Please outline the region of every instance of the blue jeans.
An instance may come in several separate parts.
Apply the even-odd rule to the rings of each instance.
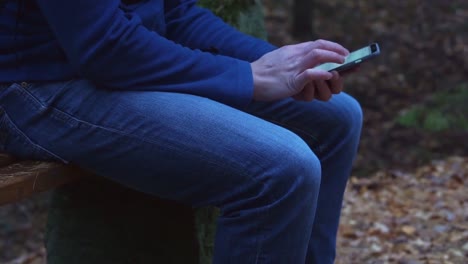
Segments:
[[[23,158],[54,160],[71,163],[140,191],[163,198],[175,200],[194,206],[215,205],[221,210],[215,244],[214,264],[286,263],[334,263],[335,245],[343,194],[358,144],[362,122],[362,114],[359,104],[347,94],[336,95],[328,102],[300,102],[288,99],[272,103],[253,103],[245,109],[236,109],[208,99],[188,94],[140,91],[111,91],[98,88],[87,80],[74,80],[66,82],[3,85],[0,90],[0,149]]]

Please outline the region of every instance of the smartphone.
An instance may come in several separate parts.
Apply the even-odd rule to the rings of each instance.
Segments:
[[[357,50],[350,53],[346,58],[344,64],[332,63],[324,63],[313,68],[328,71],[335,71],[342,72],[350,69],[357,66],[363,62],[368,60],[379,55],[380,51],[379,45],[377,43],[373,43],[369,45]]]

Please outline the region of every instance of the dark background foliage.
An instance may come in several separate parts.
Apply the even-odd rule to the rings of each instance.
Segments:
[[[267,24],[271,39],[279,45],[293,43],[302,40],[321,38],[336,41],[353,50],[374,41],[379,43],[382,49],[382,55],[376,60],[362,66],[359,73],[351,75],[346,82],[346,90],[359,100],[364,109],[365,122],[360,153],[354,171],[362,176],[379,169],[398,166],[413,167],[424,163],[432,159],[453,155],[466,155],[468,151],[468,143],[466,139],[468,128],[468,80],[468,5],[467,1],[420,1],[416,0],[402,1],[386,1],[298,0],[294,1],[266,0],[267,4]],[[295,20],[298,16],[291,15],[291,10],[309,10],[309,17],[302,15],[300,20]]]

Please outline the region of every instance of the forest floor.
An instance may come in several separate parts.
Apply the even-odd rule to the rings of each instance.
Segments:
[[[315,0],[311,17],[314,27],[314,37],[333,40],[341,43],[352,50],[375,40],[381,44],[382,52],[380,58],[361,67],[360,71],[346,80],[347,91],[359,100],[363,108],[365,118],[361,145],[351,180],[346,191],[341,224],[339,234],[337,264],[355,263],[442,264],[468,264],[468,143],[466,131],[453,130],[440,132],[432,132],[400,126],[396,119],[413,105],[426,102],[434,92],[443,90],[448,91],[467,83],[468,69],[468,2],[464,0],[444,1],[385,1],[381,0],[369,1]],[[47,194],[42,194],[16,204],[0,207],[0,264],[45,264],[43,240],[47,209]],[[291,16],[284,8],[269,3],[282,1],[264,0],[266,4],[267,28],[276,45],[288,44],[296,42],[289,32],[288,26]]]
[[[435,264],[439,263],[452,264],[468,264],[468,158],[451,157],[444,160],[436,161],[412,171],[392,170],[380,171],[367,178],[359,178],[353,177],[349,183],[345,197],[339,234],[338,245],[337,264],[364,263]]]

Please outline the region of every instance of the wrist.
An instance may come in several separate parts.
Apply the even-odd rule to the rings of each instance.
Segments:
[[[267,91],[266,87],[268,87],[267,82],[268,84],[268,75],[264,72],[265,70],[257,63],[252,61],[251,65],[253,81],[253,100],[258,101],[267,101],[268,99]]]

